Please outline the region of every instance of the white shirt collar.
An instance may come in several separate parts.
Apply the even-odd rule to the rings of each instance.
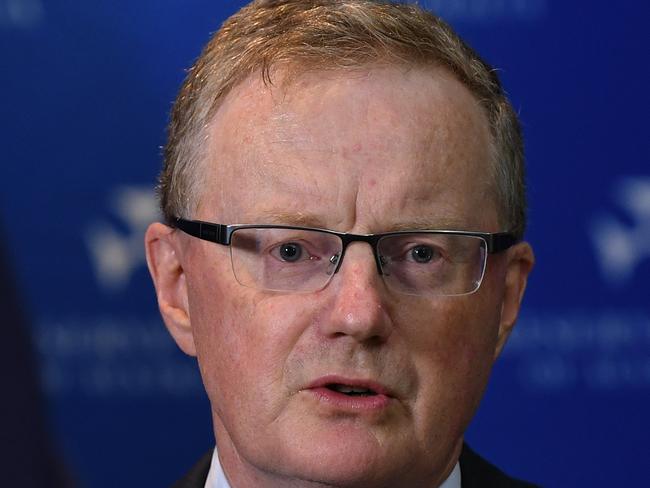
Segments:
[[[205,488],[231,488],[222,469],[218,456],[216,448],[214,448],[210,469],[206,481]],[[449,477],[441,484],[439,488],[461,488],[461,473],[459,463],[457,462]]]
[[[461,488],[461,475],[460,466],[458,462],[457,462],[454,467],[451,473],[445,481],[441,484],[439,488]]]
[[[216,447],[215,447],[212,458],[210,467],[206,481],[205,488],[231,488],[226,478],[219,460]]]

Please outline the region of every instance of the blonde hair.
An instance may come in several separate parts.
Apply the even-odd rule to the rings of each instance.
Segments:
[[[201,182],[199,167],[205,157],[206,128],[223,100],[232,88],[253,74],[259,73],[266,83],[271,82],[272,69],[282,67],[294,75],[314,70],[349,70],[380,64],[390,64],[410,67],[439,66],[448,70],[471,91],[484,109],[490,124],[493,154],[490,162],[502,227],[522,238],[526,214],[523,143],[519,122],[503,90],[495,70],[486,63],[441,19],[415,5],[365,0],[256,0],[226,20],[212,38],[188,73],[173,107],[164,154],[164,166],[160,175],[158,189],[164,218],[171,224],[177,216],[189,217],[197,203]]]

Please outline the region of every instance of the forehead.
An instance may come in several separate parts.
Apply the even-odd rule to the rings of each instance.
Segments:
[[[490,146],[488,125],[483,111],[471,93],[449,73],[439,68],[419,69],[377,68],[360,71],[309,73],[287,81],[278,76],[272,85],[265,85],[257,75],[248,78],[227,96],[209,127],[209,155],[205,169],[205,183],[199,206],[202,218],[233,222],[266,222],[294,218],[319,220],[315,224],[347,230],[358,226],[366,231],[388,230],[409,220],[421,220],[429,227],[439,222],[479,228],[484,215],[476,215],[468,221],[471,208],[492,207],[489,161]]]

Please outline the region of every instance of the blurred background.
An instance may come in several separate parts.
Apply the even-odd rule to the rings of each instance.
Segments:
[[[183,356],[169,338],[158,315],[142,249],[143,230],[158,215],[153,193],[168,112],[185,72],[211,33],[244,2],[195,0],[119,0],[91,2],[68,0],[0,0],[1,117],[0,196],[2,351],[0,355],[0,464],[9,486],[168,486],[213,444],[209,411],[194,360]],[[650,170],[648,36],[649,3],[641,1],[479,0],[432,0],[419,2],[443,15],[499,72],[524,125],[527,143],[530,214],[529,234],[538,261],[530,282],[520,323],[497,366],[484,401],[467,437],[474,448],[508,472],[550,487],[643,486],[650,450],[647,440],[650,429]]]

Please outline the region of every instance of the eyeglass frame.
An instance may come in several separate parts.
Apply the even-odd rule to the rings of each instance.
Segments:
[[[380,256],[378,250],[378,243],[383,238],[397,235],[416,234],[420,233],[424,234],[437,233],[435,234],[465,236],[479,238],[485,242],[487,255],[501,253],[521,241],[513,234],[509,232],[498,232],[494,233],[484,232],[454,230],[420,229],[394,231],[372,234],[359,234],[344,232],[321,228],[275,224],[222,224],[196,220],[189,220],[178,217],[173,220],[172,226],[191,236],[207,241],[230,247],[233,233],[241,229],[278,229],[316,231],[339,237],[342,244],[341,252],[332,275],[337,273],[343,261],[347,247],[353,242],[367,242],[371,247],[379,275],[384,275]],[[475,293],[481,286],[483,275],[475,290],[469,293]]]

